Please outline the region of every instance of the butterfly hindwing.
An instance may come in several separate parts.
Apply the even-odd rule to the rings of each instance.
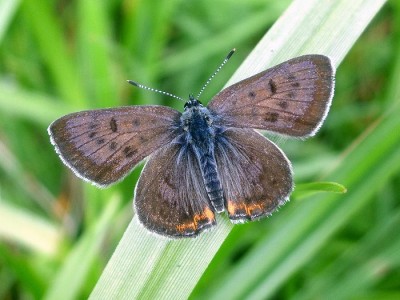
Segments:
[[[223,187],[225,198],[225,205],[228,215],[232,222],[243,222],[247,220],[253,220],[270,214],[287,201],[289,196],[293,189],[293,183],[291,166],[289,161],[280,149],[270,141],[258,133],[251,129],[237,129],[229,128],[221,135],[216,138],[216,146],[215,153],[220,179]]]
[[[151,156],[145,166],[135,190],[135,208],[139,221],[149,230],[165,236],[174,237],[191,237],[196,236],[202,231],[211,227],[216,224],[215,219],[214,212],[211,207],[198,163],[194,154],[190,148],[177,143],[172,143],[165,146]]]
[[[333,95],[334,81],[334,70],[328,57],[321,55],[306,55],[292,59],[235,84],[225,89],[215,96],[207,107],[218,116],[220,124],[229,127],[262,129],[290,136],[300,137],[311,136],[318,130],[329,109]]]
[[[99,186],[107,186],[121,179],[129,173],[136,164],[160,147],[172,141],[176,134],[180,116],[179,112],[169,108],[160,106],[132,106],[117,108],[85,111],[71,114],[63,117],[53,122],[48,129],[53,144],[64,163],[74,171],[78,176]]]

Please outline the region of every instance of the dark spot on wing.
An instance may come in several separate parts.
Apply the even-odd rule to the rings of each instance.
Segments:
[[[298,82],[294,82],[290,84],[292,85],[290,86],[295,87],[300,87],[300,83]]]
[[[110,123],[110,127],[112,131],[112,132],[116,132],[118,129],[118,128],[115,118],[111,118]]]
[[[134,119],[132,123],[133,123],[133,125],[137,127],[138,125],[139,127],[140,123],[139,119]]]
[[[143,137],[145,136],[140,136],[139,138],[142,143],[143,143],[147,142],[147,138]]]
[[[292,81],[296,80],[296,76],[295,75],[291,73],[290,75],[289,73],[288,80]]]
[[[110,148],[110,150],[115,150],[117,148],[118,144],[114,141],[112,142],[111,142],[109,146]]]
[[[98,124],[94,123],[92,123],[89,125],[89,129],[94,129],[98,127]]]
[[[277,92],[277,87],[275,82],[271,79],[270,79],[268,83],[270,89],[273,95],[274,94]]]
[[[106,141],[102,138],[98,139],[97,140],[97,144],[99,144],[99,145],[104,143]]]
[[[175,184],[174,183],[174,182],[170,176],[165,176],[164,181],[164,182],[171,190],[175,190],[176,188]],[[175,204],[173,205],[176,206],[179,204],[175,201],[171,204]]]
[[[256,94],[254,91],[250,91],[248,94],[249,97],[251,98],[255,98]]]
[[[279,114],[280,113],[274,112],[267,112],[265,115],[265,121],[274,123],[275,122],[278,120]]]
[[[98,132],[91,132],[88,136],[90,137],[88,138],[93,138],[97,133]]]
[[[295,98],[295,94],[293,92],[289,92],[287,95],[287,97],[291,99]]]
[[[282,100],[283,101],[279,101],[278,105],[283,109],[286,109],[288,107],[288,103],[287,102]]]
[[[124,153],[126,158],[130,158],[131,157],[137,153],[137,150],[131,148],[133,147],[130,146],[128,146],[124,148],[123,153]]]

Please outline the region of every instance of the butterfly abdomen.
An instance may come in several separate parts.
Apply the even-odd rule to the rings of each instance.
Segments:
[[[203,177],[204,182],[209,199],[214,208],[218,212],[222,212],[224,209],[224,201],[223,192],[221,184],[217,170],[216,162],[213,153],[203,154],[200,158],[200,165]]]

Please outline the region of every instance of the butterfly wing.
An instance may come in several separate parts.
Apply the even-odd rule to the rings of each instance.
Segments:
[[[216,116],[220,116],[219,124],[229,127],[263,129],[290,136],[301,137],[314,135],[325,118],[330,106],[333,95],[334,83],[334,70],[328,57],[321,55],[306,55],[292,59],[233,85],[223,90],[213,98],[208,107]]]
[[[202,231],[211,227],[216,224],[213,210],[210,206],[206,190],[203,181],[199,166],[195,156],[191,149],[176,143],[171,143],[150,156],[150,157],[144,168],[135,190],[135,208],[139,221],[149,230],[156,233],[170,237],[191,237],[196,236]]]
[[[243,222],[247,220],[253,220],[270,214],[287,201],[289,196],[293,189],[293,185],[292,172],[290,163],[282,151],[273,143],[258,133],[251,129],[241,129],[229,128],[222,134],[216,137],[216,142],[215,155],[219,174],[225,197],[225,207],[232,222]]]
[[[173,140],[177,133],[180,115],[178,111],[162,106],[134,106],[118,108],[85,111],[67,115],[53,122],[48,129],[51,140],[63,162],[75,172],[78,176],[99,186],[105,187],[121,179],[129,173],[136,164],[160,147]]]

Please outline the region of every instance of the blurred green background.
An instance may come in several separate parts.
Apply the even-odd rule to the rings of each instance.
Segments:
[[[34,299],[51,298],[55,276],[62,283],[61,270],[68,269],[65,258],[74,256],[84,271],[71,267],[76,274],[76,281],[69,290],[71,283],[66,278],[64,284],[73,299],[84,299],[89,295],[133,215],[132,204],[133,189],[140,172],[140,167],[122,182],[106,190],[99,190],[78,179],[61,163],[49,141],[46,129],[53,120],[67,113],[86,109],[143,104],[162,104],[182,110],[182,102],[132,87],[125,82],[129,79],[185,97],[190,93],[196,93],[230,50],[237,47],[237,52],[209,86],[201,98],[205,102],[221,89],[231,75],[291,1],[255,0],[236,2],[226,0],[182,1],[124,1],[0,0],[0,299]],[[397,122],[400,98],[397,88],[400,84],[400,1],[393,0],[387,3],[360,38],[337,70],[336,92],[331,110],[325,123],[316,137],[306,141],[286,140],[280,144],[293,163],[297,184],[321,180],[355,148],[361,149],[362,164],[373,164],[363,169],[342,169],[349,180],[342,182],[350,192],[334,199],[343,203],[357,203],[329,219],[331,223],[321,221],[321,226],[334,229],[320,233],[326,237],[305,265],[294,272],[267,297],[277,299],[324,299],[326,295],[336,299],[400,299],[400,158],[400,143],[390,124]],[[311,204],[305,194],[296,193],[292,201],[266,221],[235,226],[193,291],[191,299],[217,298],[219,293],[240,282],[243,286],[235,297],[246,298],[255,290],[263,290],[265,273],[247,280],[245,266],[271,254],[262,250],[269,233],[280,226],[295,208]],[[295,255],[291,261],[282,256],[273,264],[296,263]],[[385,137],[394,143],[386,155]],[[363,178],[353,185],[351,178]]]

